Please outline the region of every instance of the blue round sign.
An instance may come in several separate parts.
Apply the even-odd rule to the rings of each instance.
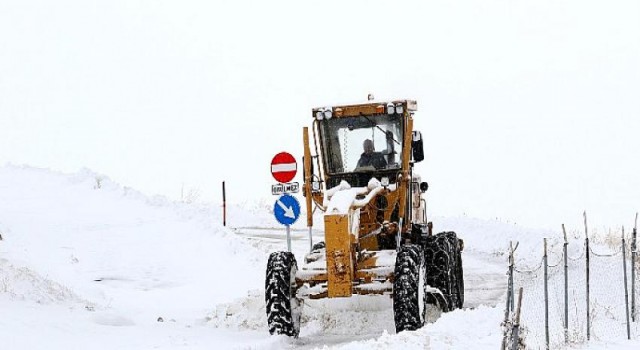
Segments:
[[[277,221],[281,224],[286,225],[290,225],[294,223],[298,218],[300,214],[300,204],[296,198],[288,194],[284,194],[277,199],[274,205],[274,214]]]

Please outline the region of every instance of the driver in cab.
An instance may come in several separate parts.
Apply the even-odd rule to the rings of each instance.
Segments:
[[[363,143],[363,147],[364,151],[361,156],[357,164],[356,169],[360,168],[373,167],[376,169],[381,169],[386,167],[387,163],[383,155],[379,152],[375,152],[373,140],[367,139]]]

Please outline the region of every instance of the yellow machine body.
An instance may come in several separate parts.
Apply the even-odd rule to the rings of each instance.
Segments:
[[[305,127],[303,132],[304,152],[304,179],[303,192],[306,198],[307,223],[310,228],[314,223],[313,213],[324,212],[323,219],[325,248],[311,251],[296,275],[299,297],[316,299],[326,297],[348,297],[354,294],[382,294],[391,292],[397,243],[401,240],[412,240],[412,224],[418,223],[426,225],[426,213],[424,201],[416,177],[412,172],[412,156],[416,157],[416,136],[413,132],[413,115],[417,108],[416,101],[400,100],[318,108],[312,110],[313,124],[312,128],[313,140],[309,139],[309,129]],[[384,146],[384,150],[377,152],[384,158],[384,168],[359,168],[360,160],[354,171],[355,157],[360,154],[362,143],[353,135],[358,135]],[[351,196],[349,206],[338,208],[331,206],[344,204],[335,199],[339,192],[342,197]]]
[[[331,234],[325,236],[326,254],[326,268],[328,280],[328,297],[347,297],[352,295],[352,285],[354,269],[354,262],[352,259],[352,248],[353,236],[349,231],[350,221],[348,215],[334,214],[324,216],[324,223],[326,232],[331,232]]]

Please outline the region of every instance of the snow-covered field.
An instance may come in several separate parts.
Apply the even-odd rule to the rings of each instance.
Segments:
[[[465,241],[464,263],[466,290],[465,308],[444,315],[436,322],[418,331],[395,334],[390,299],[386,297],[358,297],[347,300],[308,301],[305,305],[300,338],[273,337],[268,334],[263,301],[264,274],[268,252],[287,249],[283,229],[277,226],[270,212],[271,202],[229,207],[228,227],[222,227],[221,206],[178,203],[159,197],[148,197],[130,188],[114,183],[107,177],[87,170],[72,174],[62,174],[43,169],[9,165],[0,168],[0,308],[0,337],[3,349],[272,349],[286,348],[387,349],[497,349],[502,339],[501,323],[504,313],[508,241],[520,240],[519,263],[533,265],[541,255],[537,249],[543,236],[554,237],[559,233],[526,229],[509,222],[479,220],[470,218],[432,218],[438,230],[456,230]],[[588,344],[574,344],[588,348],[636,348],[640,343],[600,334],[598,340]],[[292,227],[293,249],[300,262],[309,245],[303,221]],[[529,286],[533,296],[542,287],[535,283]],[[320,240],[321,232],[314,229],[314,240]],[[529,315],[523,312],[523,324]]]

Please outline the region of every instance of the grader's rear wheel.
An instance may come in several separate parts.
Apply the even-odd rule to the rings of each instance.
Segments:
[[[295,297],[295,276],[297,269],[297,264],[294,255],[290,252],[275,252],[270,255],[267,266],[265,286],[265,292],[266,310],[269,330],[270,334],[281,334],[296,337],[299,335],[300,327],[301,305],[300,300]]]
[[[425,256],[427,268],[427,284],[432,288],[439,290],[445,300],[440,302],[441,306],[443,312],[447,312],[463,306],[464,298],[464,289],[462,264],[460,246],[460,242],[457,238],[455,232],[442,232],[428,238],[425,247]]]
[[[459,303],[458,308],[462,308],[464,304],[464,277],[462,261],[462,251],[463,241],[455,237],[455,244],[456,250],[455,248],[456,260],[456,278],[458,294],[458,299]]]

